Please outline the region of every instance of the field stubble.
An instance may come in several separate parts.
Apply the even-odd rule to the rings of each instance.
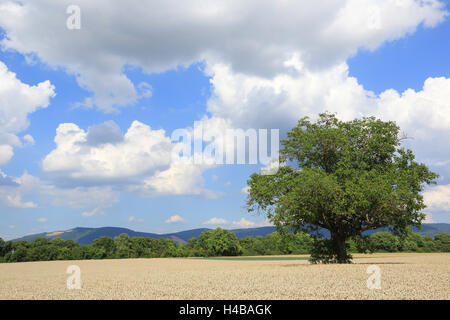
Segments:
[[[35,262],[22,263],[0,264],[0,299],[450,299],[450,254],[385,254],[361,255],[350,265],[311,265],[305,260],[219,260],[197,259],[139,259]],[[68,290],[66,284],[67,277],[66,270],[69,265],[78,265],[81,270],[82,289],[78,290]],[[370,265],[377,265],[381,270],[381,289],[368,289],[366,283],[370,275],[365,272]]]

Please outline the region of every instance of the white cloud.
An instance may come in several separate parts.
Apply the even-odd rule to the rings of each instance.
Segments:
[[[450,212],[450,184],[446,185],[439,185],[428,188],[423,194],[425,203],[427,206],[426,210],[432,212],[445,211]]]
[[[406,141],[407,145],[417,151],[421,159],[433,159],[433,162],[447,160],[450,156],[450,151],[446,138],[450,132],[450,78],[427,78],[421,91],[409,89],[401,93],[391,89],[384,91],[378,95],[359,84],[356,78],[349,76],[347,64],[343,63],[335,67],[317,72],[306,71],[296,75],[280,74],[270,79],[232,72],[229,66],[221,64],[209,66],[207,71],[212,75],[213,94],[208,103],[208,110],[211,114],[211,121],[218,123],[220,118],[231,127],[252,128],[280,128],[283,133],[295,126],[297,120],[305,116],[316,117],[319,112],[336,112],[339,118],[347,120],[363,116],[375,116],[384,120],[396,121],[411,140]]]
[[[424,221],[422,222],[425,223],[435,223],[437,222],[433,220],[433,217],[431,213],[426,213],[426,217]]]
[[[374,115],[385,120],[396,120],[420,148],[420,152],[439,162],[449,158],[450,152],[446,138],[450,132],[450,78],[427,78],[421,91],[407,90],[403,93],[387,90],[378,95],[363,88],[355,78],[349,76],[346,60],[361,48],[372,50],[386,42],[398,39],[414,31],[421,24],[430,28],[443,21],[447,14],[440,1],[386,0],[336,0],[320,4],[307,1],[208,1],[136,1],[79,1],[82,13],[82,30],[65,29],[65,9],[70,1],[25,0],[20,3],[3,0],[0,4],[0,25],[6,33],[1,46],[25,54],[27,59],[38,58],[52,67],[59,67],[75,76],[80,86],[94,94],[76,105],[111,112],[151,96],[153,88],[145,82],[135,87],[125,74],[126,67],[139,67],[144,72],[159,72],[200,61],[206,61],[206,74],[210,76],[213,93],[207,107],[210,117],[203,119],[208,132],[229,128],[280,128],[287,131],[304,115],[315,117],[321,111],[337,112],[344,120],[366,115]],[[136,120],[124,135],[116,124],[110,121],[84,130],[72,123],[60,124],[55,138],[56,148],[42,160],[43,176],[57,184],[49,184],[28,175],[21,177],[20,187],[2,186],[6,178],[0,177],[0,201],[24,206],[33,202],[22,201],[32,180],[36,179],[40,197],[55,205],[79,206],[93,211],[96,196],[103,202],[114,202],[118,197],[112,186],[150,197],[165,195],[199,195],[214,199],[222,195],[204,188],[203,172],[213,166],[196,166],[188,162],[170,162],[173,145],[163,130],[155,130]],[[27,114],[48,106],[49,98],[54,96],[54,89],[48,80],[31,87],[24,84],[0,62],[0,82],[11,84],[0,88],[0,140],[0,165],[7,163],[13,155],[13,146],[20,145],[20,139],[16,135],[28,127]],[[242,218],[232,224],[245,226],[253,223]]]
[[[186,222],[184,218],[183,218],[179,215],[174,215],[172,216],[164,222],[167,224],[181,223],[185,223]]]
[[[273,226],[273,224],[269,221],[267,219],[259,223],[247,220],[245,218],[241,218],[241,220],[232,222],[232,227],[237,228],[251,228],[269,226]]]
[[[48,219],[44,217],[40,218],[37,220],[37,221],[41,223],[44,223],[48,221]]]
[[[83,213],[81,215],[84,217],[91,217],[97,215],[104,215],[104,211],[99,207],[95,208],[93,210],[81,212]]]
[[[140,219],[133,217],[135,216],[130,216],[128,220],[129,222],[133,222],[142,223],[146,221],[144,219]]]
[[[208,165],[193,164],[189,158],[184,160],[180,158],[178,161],[173,161],[168,169],[156,172],[154,175],[144,180],[143,185],[139,189],[140,195],[148,197],[171,195],[197,195],[212,199],[218,199],[223,193],[212,191],[203,187],[204,179],[202,175],[205,170],[212,167]]]
[[[241,189],[241,193],[245,194],[249,194],[250,187],[248,186],[246,186]]]
[[[13,156],[14,154],[12,146],[8,145],[0,145],[0,166],[7,164]]]
[[[8,177],[0,171],[0,179],[2,176],[6,183],[0,183],[0,203],[5,206],[20,208],[34,208],[49,205],[59,207],[80,208],[93,210],[93,208],[108,208],[119,201],[119,194],[109,186],[103,187],[92,186],[88,187],[81,187],[63,188],[44,182],[39,178],[26,173],[19,177]],[[38,199],[38,204],[34,201],[24,201],[23,198],[32,197]]]
[[[59,184],[72,187],[89,186],[115,185],[123,190],[139,194],[144,197],[152,197],[170,195],[197,195],[212,199],[218,198],[221,194],[214,192],[203,187],[204,183],[203,172],[214,165],[194,165],[191,158],[183,158],[171,154],[178,143],[173,143],[163,130],[154,130],[139,121],[134,121],[123,137],[120,130],[114,122],[110,121],[89,128],[87,132],[72,123],[60,124],[56,131],[56,148],[45,157],[42,162],[42,167],[44,175]]]
[[[6,65],[0,61],[0,157],[0,166],[9,162],[13,155],[13,147],[23,145],[17,135],[18,133],[25,130],[29,124],[28,115],[41,108],[46,108],[49,104],[50,98],[55,96],[54,87],[48,80],[33,86],[31,86],[20,81],[13,72],[9,71]]]
[[[30,134],[26,134],[23,138],[24,142],[25,140],[25,145],[30,146],[31,146],[35,144],[35,139]]]
[[[124,73],[124,66],[139,66],[145,72],[158,72],[204,60],[210,63],[223,62],[230,64],[235,71],[272,77],[276,74],[291,72],[293,63],[288,63],[297,57],[302,63],[294,63],[308,69],[326,68],[346,60],[360,48],[375,49],[385,42],[395,40],[415,31],[420,24],[431,27],[442,21],[446,14],[443,3],[435,0],[426,1],[362,0],[336,0],[320,3],[303,0],[272,1],[268,0],[230,1],[174,1],[133,0],[129,2],[100,0],[96,1],[80,0],[76,2],[81,7],[82,25],[81,30],[68,30],[65,26],[67,17],[65,9],[71,1],[24,0],[20,3],[4,0],[0,5],[0,26],[7,32],[2,44],[5,48],[17,50],[29,58],[36,56],[42,61],[54,67],[58,66],[75,75],[80,86],[93,92],[93,96],[82,103],[87,107],[96,106],[109,113],[121,106],[133,104],[142,96],[148,96],[148,92],[140,94]]]
[[[208,110],[215,117],[231,120],[231,124],[236,127],[268,128],[266,127],[287,128],[293,127],[298,119],[304,116],[316,116],[318,112],[324,111],[337,112],[340,117],[346,120],[365,115],[374,115],[391,120],[395,119],[404,127],[416,131],[415,127],[438,129],[450,129],[450,115],[447,111],[450,103],[450,78],[427,78],[421,91],[416,92],[410,88],[401,94],[391,89],[383,92],[377,96],[372,91],[366,90],[358,82],[356,78],[348,76],[348,65],[344,63],[332,68],[318,72],[304,72],[296,76],[283,74],[270,79],[231,72],[230,66],[220,64],[211,66],[207,69],[212,76],[213,93],[212,97],[208,102]]]
[[[37,206],[38,205],[33,202],[29,201],[27,202],[23,202],[22,200],[22,196],[19,194],[16,194],[12,195],[6,195],[6,204],[8,207],[17,208],[36,208]]]
[[[148,126],[138,121],[134,121],[121,140],[116,139],[112,142],[98,143],[103,139],[98,133],[92,134],[90,129],[88,133],[73,123],[59,124],[55,138],[56,148],[45,157],[42,163],[43,172],[55,177],[59,176],[73,181],[84,182],[95,182],[104,181],[114,182],[136,178],[152,173],[157,169],[170,164],[172,144],[169,137],[165,136],[164,130],[153,130]]]
[[[3,172],[0,169],[0,187],[3,186],[17,186],[19,185],[15,182],[13,177],[8,176]]]
[[[214,217],[202,223],[205,225],[224,225],[228,224],[228,221],[222,218],[220,218]]]

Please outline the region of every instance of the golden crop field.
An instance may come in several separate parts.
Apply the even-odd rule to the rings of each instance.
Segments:
[[[450,299],[450,254],[400,254],[357,255],[352,265],[311,265],[305,260],[297,260],[292,257],[263,257],[259,259],[252,258],[194,259],[136,259],[36,262],[0,264],[0,299]],[[68,290],[66,282],[69,276],[66,272],[69,265],[76,265],[80,268],[81,289]],[[373,264],[380,268],[381,289],[368,289],[367,280],[371,275],[367,273],[367,268]]]

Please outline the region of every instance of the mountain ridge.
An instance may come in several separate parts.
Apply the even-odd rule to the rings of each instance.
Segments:
[[[44,238],[49,239],[60,238],[66,240],[73,240],[81,245],[90,244],[96,239],[102,236],[106,236],[115,237],[122,233],[126,233],[131,237],[149,237],[158,239],[163,238],[171,239],[179,243],[184,243],[193,237],[197,238],[204,230],[213,230],[208,228],[197,228],[178,232],[162,234],[135,231],[127,228],[119,227],[101,227],[97,228],[77,227],[72,229],[41,233],[29,235],[11,240],[14,241],[33,241],[38,238]],[[428,223],[422,225],[422,230],[413,227],[413,231],[423,235],[428,235],[433,236],[440,233],[450,233],[450,224],[446,223]],[[251,228],[239,229],[230,229],[239,238],[250,236],[254,237],[259,236],[264,236],[276,231],[276,227],[272,226]],[[365,233],[370,234],[382,231],[388,231],[384,228]],[[322,234],[327,237],[329,233],[325,229]]]

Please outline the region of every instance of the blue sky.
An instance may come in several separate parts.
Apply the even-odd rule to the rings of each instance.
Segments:
[[[330,8],[316,8],[306,2],[299,6],[279,7],[268,2],[220,5],[214,1],[202,7],[188,1],[179,8],[146,0],[134,5],[149,6],[124,17],[120,2],[114,2],[101,18],[92,19],[98,7],[88,1],[72,1],[81,8],[81,29],[67,30],[66,2],[51,7],[46,1],[25,1],[21,4],[1,0],[0,7],[1,48],[0,61],[5,66],[0,73],[0,157],[0,237],[8,239],[31,233],[69,229],[75,227],[121,226],[141,231],[164,233],[206,226],[234,228],[268,225],[264,217],[250,215],[245,208],[245,185],[250,174],[259,170],[263,165],[174,166],[167,159],[173,144],[170,140],[173,130],[193,127],[195,121],[202,120],[207,128],[280,129],[281,137],[303,115],[313,116],[324,110],[335,112],[344,120],[364,115],[374,115],[387,120],[396,120],[413,139],[406,144],[415,151],[419,160],[425,162],[441,175],[438,186],[427,189],[425,198],[429,207],[426,211],[429,221],[450,223],[450,148],[445,138],[450,131],[450,20],[447,3],[435,1],[428,4],[412,1],[369,1],[363,6],[351,1],[338,1]],[[118,138],[101,144],[93,132],[105,132],[107,139]],[[126,134],[132,127],[135,133],[132,140]],[[266,17],[267,28],[256,17]],[[162,16],[151,13],[157,6]],[[144,148],[149,144],[155,145],[151,152]],[[16,14],[26,15],[25,19],[17,19]],[[132,154],[120,158],[127,149]]]

